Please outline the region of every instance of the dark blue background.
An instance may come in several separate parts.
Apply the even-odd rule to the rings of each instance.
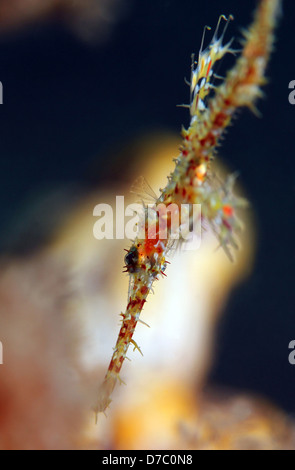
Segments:
[[[188,91],[182,78],[189,76],[191,52],[198,50],[204,24],[215,26],[219,13],[234,14],[235,19],[226,36],[239,36],[239,27],[249,24],[256,1],[212,0],[203,1],[181,0],[134,1],[128,15],[117,24],[109,41],[104,44],[86,44],[77,38],[61,25],[56,23],[38,24],[21,33],[0,38],[0,78],[4,87],[4,105],[0,107],[0,150],[1,250],[22,250],[13,235],[23,226],[22,244],[39,245],[43,236],[37,237],[39,218],[33,218],[35,226],[25,229],[28,215],[24,207],[30,207],[34,192],[43,188],[45,193],[60,188],[69,188],[69,193],[76,196],[101,180],[111,179],[120,162],[105,161],[105,152],[115,145],[128,140],[148,130],[169,129],[178,132],[182,124],[188,125],[188,112],[174,105],[188,100]],[[240,177],[257,217],[259,237],[255,267],[250,279],[232,294],[220,327],[215,366],[210,379],[216,383],[263,393],[294,413],[295,367],[288,364],[288,343],[295,338],[294,251],[294,206],[295,107],[288,103],[288,83],[295,79],[294,2],[284,3],[284,14],[278,30],[276,46],[267,74],[271,78],[265,89],[267,99],[258,104],[264,118],[258,119],[245,109],[230,130],[220,152],[229,167],[240,172]],[[125,160],[120,167],[129,174]],[[54,216],[47,210],[44,220]]]

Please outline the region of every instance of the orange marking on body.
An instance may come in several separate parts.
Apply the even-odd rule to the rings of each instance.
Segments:
[[[232,206],[228,205],[224,205],[223,208],[223,213],[228,217],[232,217],[234,212]]]
[[[208,78],[208,74],[209,75],[212,64],[212,60],[210,60],[208,67],[207,73],[206,74],[206,78]]]
[[[207,169],[205,164],[203,163],[197,167],[195,171],[196,177],[199,179],[197,180],[203,181],[206,175]]]

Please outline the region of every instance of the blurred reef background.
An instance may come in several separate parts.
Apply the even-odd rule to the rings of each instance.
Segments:
[[[0,0],[0,78],[4,92],[4,104],[0,106],[0,198],[1,204],[0,251],[4,275],[0,287],[0,292],[9,294],[2,302],[0,341],[7,334],[7,342],[18,326],[31,337],[39,336],[43,324],[57,343],[57,356],[74,362],[76,334],[69,333],[71,345],[63,352],[63,336],[55,338],[53,319],[42,321],[36,332],[28,331],[24,318],[10,317],[11,329],[6,331],[5,305],[10,305],[9,288],[15,301],[14,289],[25,279],[28,284],[44,279],[44,292],[54,293],[55,300],[45,306],[50,311],[65,311],[60,302],[80,288],[71,279],[72,272],[79,268],[86,286],[82,296],[93,296],[91,307],[82,302],[81,311],[94,311],[99,304],[101,323],[106,315],[116,317],[125,306],[126,288],[119,279],[125,245],[112,246],[107,254],[94,238],[91,247],[83,236],[83,230],[92,236],[92,210],[105,196],[109,201],[114,194],[127,194],[132,182],[143,173],[156,192],[159,178],[167,173],[169,159],[177,156],[178,137],[182,125],[187,126],[189,121],[188,111],[175,105],[189,101],[189,92],[183,77],[189,78],[191,52],[198,52],[204,25],[215,27],[220,13],[235,15],[225,36],[241,38],[240,30],[250,23],[256,3],[252,0],[238,3],[232,0],[202,2],[187,0],[160,0],[156,2],[129,0],[48,1]],[[295,78],[293,56],[295,7],[292,2],[284,2],[275,48],[267,73],[270,82],[264,87],[265,97],[257,104],[263,118],[257,118],[247,110],[240,112],[219,150],[220,161],[231,171],[239,171],[239,183],[251,205],[246,221],[249,225],[241,263],[235,268],[214,268],[213,254],[209,256],[212,270],[207,272],[209,286],[217,286],[221,315],[214,338],[213,358],[195,380],[203,391],[203,374],[213,386],[265,397],[287,413],[289,418],[294,417],[295,368],[288,363],[288,345],[295,337],[294,304],[294,214],[295,170],[294,157],[295,107],[288,102],[288,83]],[[99,382],[111,356],[109,345],[105,345],[107,357],[96,375],[89,363],[95,364],[95,359],[84,359],[92,373],[85,378],[91,385],[78,385],[68,410],[78,408],[77,422],[65,419],[62,434],[79,427],[94,384]],[[108,303],[101,297],[95,301],[95,288],[101,282],[101,292],[111,288],[120,289],[120,296],[107,312]],[[132,447],[132,438],[123,440],[108,430],[108,440],[100,439],[100,446]],[[79,447],[76,441],[46,439],[35,445],[41,447]],[[126,437],[125,415],[119,413],[113,419],[115,432],[122,426]],[[57,415],[65,409],[66,397],[60,397],[58,405],[54,405]],[[235,59],[230,56],[222,65],[219,73],[223,75]],[[116,342],[116,330],[111,323],[105,331],[112,331],[111,346]],[[186,440],[194,448],[195,435],[190,432]],[[80,447],[87,447],[94,434],[91,430],[91,439],[86,436]],[[197,252],[191,272],[198,273]],[[174,435],[166,446],[180,445]],[[223,292],[217,274],[226,279]],[[7,380],[7,391],[19,382]],[[39,386],[27,391],[28,397],[40,390]],[[26,306],[22,296],[27,297],[21,288],[20,305]],[[33,320],[39,308],[34,299]],[[13,437],[19,432],[13,425],[10,432]],[[196,406],[178,412],[188,414]],[[48,366],[53,357],[49,355],[44,364]],[[158,329],[156,316],[151,329]],[[73,311],[79,311],[80,297]],[[97,272],[94,266],[97,246]],[[44,398],[51,404],[51,393]],[[216,326],[216,307],[212,317]],[[190,391],[185,403],[193,399]],[[206,266],[204,255],[199,265]],[[228,445],[218,440],[217,447]],[[64,265],[68,278],[63,279]],[[221,263],[230,264],[225,256]],[[43,296],[43,285],[37,297]],[[31,298],[26,308],[31,311]],[[36,262],[32,274],[31,261]],[[81,247],[88,243],[88,252]],[[133,446],[145,445],[143,440]],[[215,293],[209,289],[207,297]],[[146,358],[139,357],[142,365]]]

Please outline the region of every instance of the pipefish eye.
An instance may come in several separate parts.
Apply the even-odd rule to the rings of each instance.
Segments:
[[[127,271],[133,273],[137,270],[138,264],[138,257],[139,257],[137,248],[136,246],[132,246],[128,253],[125,256],[124,260],[126,265]]]

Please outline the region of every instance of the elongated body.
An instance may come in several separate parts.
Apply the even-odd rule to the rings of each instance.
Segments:
[[[280,5],[280,0],[261,0],[257,9],[253,23],[245,35],[242,52],[235,65],[220,86],[214,88],[213,96],[211,79],[214,74],[214,66],[226,53],[236,53],[231,48],[231,41],[223,45],[224,31],[219,37],[218,32],[221,21],[229,22],[224,16],[220,17],[216,30],[208,47],[200,51],[197,62],[193,61],[190,86],[191,94],[190,112],[191,120],[189,128],[182,131],[183,141],[174,172],[169,176],[167,186],[163,189],[153,208],[146,212],[144,232],[146,238],[136,239],[125,257],[126,269],[132,278],[132,286],[115,349],[104,381],[100,389],[96,411],[104,411],[110,402],[110,396],[118,379],[129,345],[132,344],[140,350],[132,338],[143,307],[155,280],[164,274],[173,234],[172,217],[165,214],[165,221],[167,228],[167,238],[161,238],[162,215],[157,210],[157,205],[161,203],[168,207],[173,203],[181,212],[183,204],[202,204],[202,218],[208,221],[222,246],[230,258],[232,249],[237,247],[235,236],[242,227],[236,216],[236,208],[245,206],[246,202],[233,194],[234,176],[229,176],[225,182],[220,182],[214,175],[212,168],[212,161],[221,137],[238,108],[245,106],[255,110],[255,100],[261,96],[260,86],[265,83],[265,70],[273,44],[274,37],[273,33]]]

